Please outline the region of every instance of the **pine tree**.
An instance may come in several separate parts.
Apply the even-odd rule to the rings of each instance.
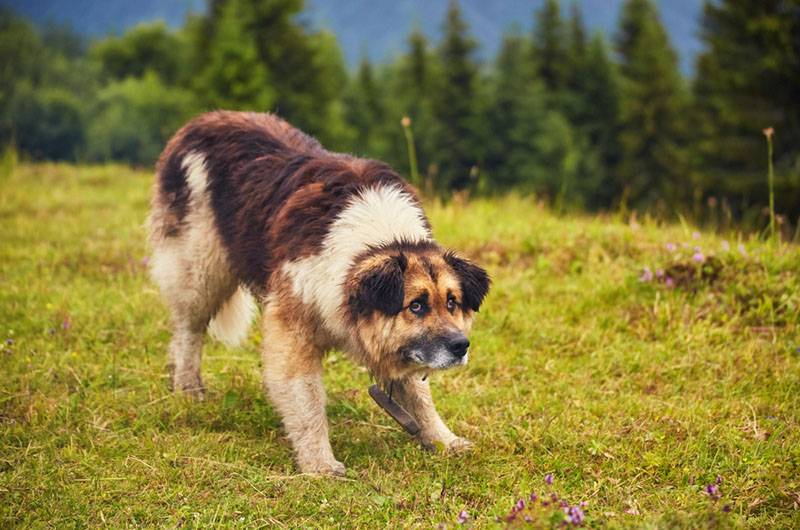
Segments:
[[[527,55],[528,42],[516,32],[505,34],[495,65],[491,111],[487,119],[493,132],[488,145],[487,167],[495,187],[502,188],[518,186],[534,190],[541,184],[541,162],[536,147],[536,139],[540,134],[546,111],[542,84],[537,81],[533,66]]]
[[[617,46],[621,61],[620,69],[622,78],[621,137],[622,158],[618,173],[619,182],[630,201],[639,204],[680,204],[691,197],[692,185],[688,177],[685,120],[687,104],[675,52],[671,47],[652,0],[627,0],[623,8],[617,40]]]
[[[575,0],[572,4],[569,25],[568,53],[567,68],[568,85],[573,87],[577,84],[576,75],[585,65],[587,58],[587,49],[588,45],[585,25],[582,12],[577,2]]]
[[[536,12],[533,37],[533,47],[534,59],[538,67],[538,73],[546,89],[553,94],[559,93],[566,86],[568,65],[568,53],[565,44],[567,40],[558,0],[546,0],[544,6]]]
[[[595,104],[585,96],[587,70],[592,66],[587,63],[587,43],[586,30],[578,3],[573,2],[569,22],[568,38],[565,45],[566,51],[564,69],[564,87],[556,96],[560,103],[560,108],[575,127],[582,129],[588,118],[587,113],[591,112]]]
[[[343,147],[342,138],[351,136],[345,123],[341,96],[345,91],[347,76],[339,47],[334,36],[327,32],[313,32],[297,20],[297,16],[303,9],[304,0],[211,0],[209,11],[210,22],[206,26],[205,31],[215,34],[216,20],[229,2],[235,1],[242,4],[240,23],[254,39],[259,61],[269,74],[269,82],[275,93],[274,107],[280,115],[305,131],[317,136],[328,145]]]
[[[610,58],[606,42],[601,34],[597,34],[590,41],[587,52],[587,59],[584,70],[583,97],[588,103],[583,129],[590,146],[597,151],[603,173],[597,186],[595,200],[589,202],[589,206],[610,207],[615,199],[619,198],[623,190],[613,175],[617,172],[621,157],[620,132],[620,83],[616,66]]]
[[[348,111],[348,120],[355,130],[355,140],[354,149],[357,154],[379,157],[383,155],[381,145],[383,143],[382,132],[387,120],[387,111],[384,100],[385,94],[375,77],[372,64],[366,58],[361,61],[347,101]]]
[[[722,0],[718,2],[707,2],[704,9],[702,37],[707,49],[698,59],[694,92],[697,103],[693,128],[695,132],[697,152],[708,189],[727,196],[742,208],[762,206],[767,202],[764,180],[765,150],[762,129],[771,126],[775,128],[774,144],[775,148],[777,199],[779,210],[790,213],[794,219],[800,212],[800,197],[796,192],[796,183],[800,175],[800,73],[800,15],[800,2],[772,0]]]
[[[543,84],[538,78],[535,65],[530,60],[527,41],[515,33],[507,33],[495,64],[492,105],[487,120],[493,134],[488,143],[490,155],[487,160],[488,170],[496,188],[513,187],[533,192],[552,199],[560,207],[582,202],[586,183],[578,180],[582,170],[591,169],[590,175],[598,174],[588,162],[595,155],[585,153],[585,142],[566,117],[558,110],[550,109]]]
[[[258,56],[253,36],[241,22],[245,19],[244,6],[240,0],[228,0],[220,8],[213,35],[209,42],[209,56],[207,65],[198,77],[195,87],[205,105],[209,108],[238,109],[256,111],[268,111],[275,99],[275,94],[268,80],[268,73]]]
[[[444,37],[438,52],[441,69],[441,81],[437,87],[434,102],[436,157],[440,166],[436,186],[441,191],[467,188],[476,176],[476,168],[482,154],[482,144],[478,130],[479,106],[476,87],[478,67],[473,57],[476,45],[473,39],[469,36],[466,23],[463,19],[456,0],[451,0],[448,9],[444,26]]]

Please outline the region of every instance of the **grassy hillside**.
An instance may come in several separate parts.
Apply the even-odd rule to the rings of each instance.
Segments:
[[[169,394],[166,383],[167,314],[146,274],[144,225],[151,175],[117,166],[24,165],[2,178],[0,197],[0,527],[142,526],[433,527],[441,523],[453,528],[462,509],[475,527],[500,525],[517,500],[536,492],[540,498],[515,516],[516,523],[528,516],[543,528],[564,518],[540,502],[553,492],[573,505],[583,500],[587,523],[593,527],[714,527],[787,528],[800,526],[800,315],[800,253],[796,247],[778,247],[739,237],[693,233],[693,228],[592,217],[557,217],[531,200],[513,197],[427,207],[438,239],[475,257],[489,268],[495,284],[477,321],[469,367],[432,378],[441,413],[455,431],[475,441],[475,451],[456,457],[425,453],[368,399],[368,375],[336,352],[325,360],[332,444],[349,471],[345,479],[296,476],[287,441],[280,435],[278,418],[260,389],[257,329],[244,349],[232,350],[211,343],[203,359],[208,398],[198,404]]]

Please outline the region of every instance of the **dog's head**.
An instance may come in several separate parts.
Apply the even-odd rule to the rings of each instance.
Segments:
[[[348,283],[349,296],[347,309],[361,344],[366,351],[373,369],[388,377],[400,377],[413,372],[447,368],[467,364],[469,343],[468,335],[473,319],[489,289],[490,281],[486,271],[469,261],[432,243],[425,242],[413,244],[400,243],[372,249],[360,257],[353,266]]]

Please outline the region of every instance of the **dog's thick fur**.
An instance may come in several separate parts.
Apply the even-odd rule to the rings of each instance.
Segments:
[[[470,262],[440,248],[432,239],[429,225],[412,188],[384,163],[328,152],[316,141],[273,115],[219,111],[200,116],[183,127],[171,140],[159,159],[149,227],[152,250],[151,273],[172,313],[173,335],[168,351],[173,388],[192,394],[202,393],[201,352],[205,330],[231,346],[245,338],[258,304],[262,307],[264,386],[281,416],[302,472],[342,474],[345,467],[334,458],[329,441],[321,374],[323,353],[334,347],[343,350],[385,384],[391,381],[395,397],[421,424],[420,441],[428,447],[438,442],[454,450],[468,443],[450,432],[435,410],[426,376],[429,371],[467,363],[467,333],[490,284],[485,271]]]

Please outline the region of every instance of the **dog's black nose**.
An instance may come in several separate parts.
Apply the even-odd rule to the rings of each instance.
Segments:
[[[460,358],[464,356],[467,352],[468,348],[470,344],[469,340],[465,336],[461,335],[449,340],[447,344],[447,348],[450,353],[456,357]]]

